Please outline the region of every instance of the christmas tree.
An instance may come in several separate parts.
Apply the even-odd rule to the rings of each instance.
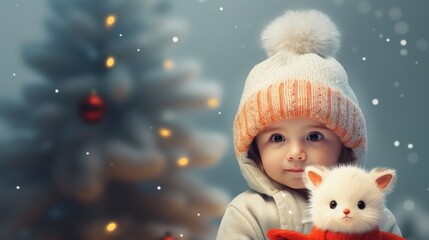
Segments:
[[[41,43],[30,43],[23,51],[25,62],[47,80],[24,86],[22,102],[2,100],[0,113],[16,134],[14,138],[0,143],[0,239],[64,240],[69,239],[214,239],[213,218],[221,216],[228,200],[225,193],[209,186],[190,174],[192,168],[210,167],[221,158],[226,148],[226,139],[221,133],[198,130],[186,123],[183,115],[192,110],[217,108],[221,94],[221,88],[213,81],[195,81],[200,73],[198,62],[191,60],[176,61],[167,51],[178,42],[184,24],[168,17],[169,1],[133,0],[122,1],[108,0],[49,0],[54,14],[47,22],[48,39]]]

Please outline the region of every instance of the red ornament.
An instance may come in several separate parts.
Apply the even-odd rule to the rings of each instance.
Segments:
[[[166,232],[164,238],[163,236],[162,240],[176,240],[171,234],[170,232]]]
[[[81,117],[85,122],[90,123],[97,123],[103,119],[105,111],[105,104],[102,98],[101,98],[95,93],[93,93],[81,101],[79,108],[79,112]]]

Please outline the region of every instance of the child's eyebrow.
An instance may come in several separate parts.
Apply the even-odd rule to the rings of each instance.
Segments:
[[[308,126],[307,127],[307,128],[318,129],[323,129],[321,130],[328,129],[325,125],[310,125]]]
[[[259,134],[263,134],[271,132],[274,132],[284,130],[284,128],[280,127],[271,127],[269,126],[267,127],[262,130],[261,130]]]

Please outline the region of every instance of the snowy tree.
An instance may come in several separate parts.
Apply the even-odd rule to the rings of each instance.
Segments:
[[[23,89],[21,102],[2,100],[0,113],[5,121],[15,130],[16,136],[0,144],[0,239],[92,239],[198,239],[213,238],[213,218],[221,216],[228,200],[225,193],[210,186],[190,174],[191,169],[211,166],[221,158],[226,148],[226,139],[221,133],[199,130],[186,123],[183,115],[196,109],[210,109],[218,106],[222,91],[215,81],[197,81],[201,71],[197,60],[176,61],[167,51],[176,44],[184,29],[182,23],[168,16],[169,1],[133,0],[124,1],[106,0],[49,0],[54,13],[47,22],[48,39],[41,43],[32,43],[24,48],[23,54],[26,62],[46,80],[30,84]]]

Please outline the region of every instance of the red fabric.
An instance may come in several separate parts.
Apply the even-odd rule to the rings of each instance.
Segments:
[[[271,229],[266,233],[270,240],[404,240],[406,239],[391,233],[381,231],[377,228],[364,234],[352,234],[333,232],[326,230],[321,230],[316,227],[314,227],[309,235],[304,234],[297,232],[289,230],[275,229]]]

